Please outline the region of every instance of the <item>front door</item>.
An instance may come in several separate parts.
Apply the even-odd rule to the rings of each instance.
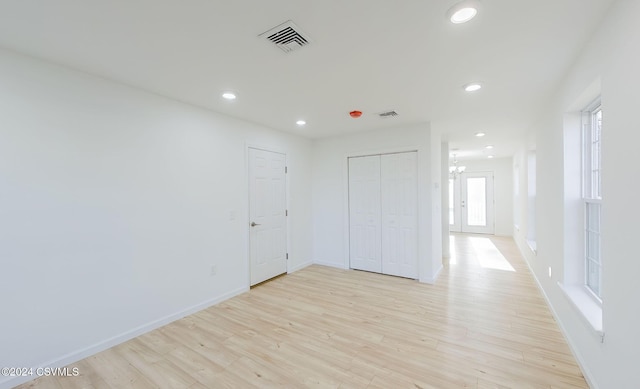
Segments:
[[[493,176],[493,172],[465,172],[454,178],[450,178],[449,183],[449,213],[450,231],[455,232],[494,234],[494,211]]]
[[[253,148],[249,148],[249,217],[250,260],[251,286],[287,272],[286,225],[286,179],[285,166],[286,156],[282,154]]]

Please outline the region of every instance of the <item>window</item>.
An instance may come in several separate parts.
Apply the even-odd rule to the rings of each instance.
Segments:
[[[600,89],[598,80],[588,89],[590,97],[582,96],[575,102],[571,111],[564,114],[563,118],[564,156],[564,270],[562,276],[562,281],[558,283],[570,303],[600,339],[604,343],[604,333],[602,312],[603,302],[602,298],[601,224],[601,145],[602,113],[599,98],[589,105],[598,95],[590,90]]]
[[[602,199],[601,186],[601,146],[602,112],[601,104],[598,99],[583,112],[583,145],[582,149],[583,159],[582,169],[584,213],[585,239],[584,253],[585,259],[585,286],[601,300],[601,282],[602,270],[601,247],[601,203]]]

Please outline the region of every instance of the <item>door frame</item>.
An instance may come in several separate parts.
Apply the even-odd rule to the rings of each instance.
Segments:
[[[246,207],[244,220],[245,232],[245,240],[247,271],[246,278],[248,287],[251,287],[251,242],[250,238],[251,230],[250,224],[251,220],[250,208],[251,204],[250,181],[250,149],[254,149],[264,151],[281,154],[285,155],[285,166],[289,169],[289,156],[286,151],[271,147],[257,144],[245,143],[245,177],[244,181],[246,186],[245,192],[247,197]],[[289,191],[290,189],[289,174],[285,173],[285,208],[290,211],[290,198]],[[291,230],[288,215],[285,219],[286,243],[286,252],[289,253],[291,252],[290,242]],[[291,273],[291,265],[289,259],[286,260],[286,274]]]

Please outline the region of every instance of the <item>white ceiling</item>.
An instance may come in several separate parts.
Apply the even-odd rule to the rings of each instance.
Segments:
[[[458,159],[482,156],[484,144],[495,144],[494,154],[499,157],[511,155],[523,133],[604,16],[613,0],[483,0],[479,15],[469,23],[455,26],[446,20],[445,13],[457,0],[231,0],[3,0],[0,4],[0,46],[45,59],[269,127],[313,138],[423,122],[442,130],[451,147],[459,148]],[[290,19],[312,38],[313,43],[288,55],[257,35]],[[461,86],[473,81],[481,81],[485,88],[472,94],[464,92]],[[238,99],[232,102],[221,99],[219,94],[229,89],[238,93]],[[393,108],[400,116],[383,120],[375,114]],[[350,119],[348,112],[355,109],[365,112],[361,119]],[[309,123],[301,129],[294,122],[301,117]],[[488,135],[481,140],[472,134],[484,130]]]

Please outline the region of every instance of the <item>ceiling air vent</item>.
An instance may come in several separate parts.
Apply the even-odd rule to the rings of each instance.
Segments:
[[[394,117],[398,116],[398,113],[396,111],[393,110],[384,112],[377,114],[380,116],[378,117],[385,118]]]
[[[296,50],[305,46],[311,42],[308,36],[301,31],[291,20],[289,20],[259,35],[259,37],[263,37],[274,43],[279,48],[286,53]]]

